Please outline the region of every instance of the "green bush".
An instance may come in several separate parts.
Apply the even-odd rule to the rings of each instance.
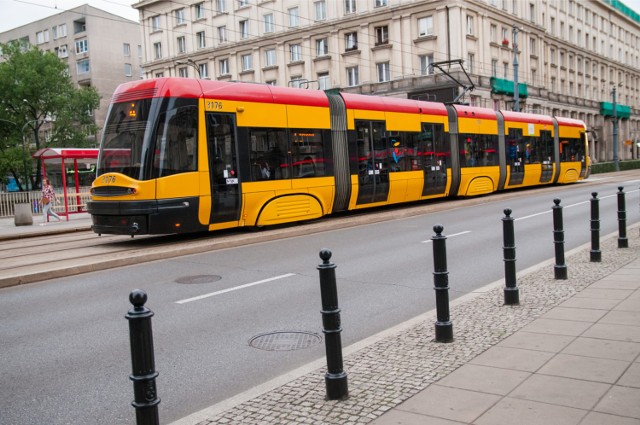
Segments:
[[[604,162],[600,163],[596,163],[591,165],[591,174],[606,173],[615,171],[615,166],[614,162]],[[636,169],[640,169],[640,160],[626,160],[624,161],[619,161],[619,169],[620,171]]]

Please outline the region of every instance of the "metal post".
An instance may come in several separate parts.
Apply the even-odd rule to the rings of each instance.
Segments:
[[[618,212],[619,235],[618,240],[618,248],[628,248],[628,241],[626,233],[626,213],[625,198],[625,194],[622,186],[618,187],[619,191],[617,194]]]
[[[505,216],[502,220],[503,224],[503,251],[505,272],[504,305],[515,305],[519,304],[519,290],[516,285],[516,254],[514,230],[514,219],[510,216],[513,210],[509,209],[505,209],[504,212]]]
[[[433,229],[436,235],[431,238],[433,245],[433,252],[434,270],[433,274],[434,280],[434,286],[436,301],[437,320],[435,323],[435,341],[447,343],[453,341],[453,326],[450,320],[449,301],[449,292],[446,250],[446,236],[442,235],[443,225],[435,225]]]
[[[618,148],[618,126],[617,113],[616,92],[616,88],[615,84],[612,90],[613,106],[613,151],[614,169],[616,172],[619,171]]]
[[[513,29],[513,52],[514,56],[513,60],[514,76],[514,111],[519,112],[519,94],[518,71],[518,66],[517,51],[518,53],[517,38],[518,29],[514,24]]]
[[[597,197],[597,192],[593,192],[591,202],[591,241],[590,262],[601,262],[601,256],[599,234],[600,229],[599,210],[599,200]]]
[[[330,262],[332,254],[330,250],[323,248],[320,252],[320,257],[324,262],[317,267],[319,271],[322,306],[323,333],[325,334],[325,347],[327,359],[327,366],[328,370],[325,376],[326,394],[328,400],[344,399],[348,398],[348,384],[347,375],[343,368],[343,362],[341,338],[341,330],[340,310],[338,306],[338,299],[335,273],[336,265]]]
[[[552,201],[556,204],[552,207],[553,217],[555,253],[555,258],[554,273],[555,279],[567,279],[567,267],[565,263],[564,252],[564,237],[562,207],[560,204],[561,200],[556,198]]]
[[[155,380],[158,375],[155,368],[151,317],[155,314],[143,305],[147,302],[147,294],[141,290],[134,290],[129,294],[129,299],[134,308],[128,311],[125,317],[129,322],[132,365],[132,373],[129,378],[133,381],[134,393],[134,400],[132,404],[136,411],[136,425],[159,425],[158,406],[160,400],[157,396]]]

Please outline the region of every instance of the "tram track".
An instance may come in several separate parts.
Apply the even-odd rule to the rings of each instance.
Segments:
[[[74,229],[68,233],[58,233],[3,240],[0,246],[0,288],[36,282],[56,278],[171,258],[303,235],[307,234],[408,217],[451,209],[460,208],[492,202],[502,201],[531,193],[546,191],[550,194],[549,209],[551,205],[551,197],[558,197],[565,188],[570,189],[576,185],[539,187],[523,190],[502,192],[480,197],[442,200],[385,207],[374,210],[364,210],[329,216],[314,221],[253,230],[242,228],[203,234],[154,236],[149,235],[132,238],[115,235],[97,235],[89,230]],[[604,182],[602,177],[577,183],[584,188]],[[626,172],[623,178],[627,179],[640,176],[640,170]],[[425,229],[425,235],[430,235],[430,229]],[[604,180],[611,180],[609,174]]]

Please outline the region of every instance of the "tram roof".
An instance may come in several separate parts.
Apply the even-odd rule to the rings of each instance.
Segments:
[[[549,125],[553,124],[553,119],[549,116],[527,113],[508,111],[499,111],[505,117],[505,121],[530,123],[545,124]]]
[[[586,128],[584,122],[580,120],[570,118],[560,117],[555,117],[559,125],[574,127]]]
[[[447,116],[446,106],[440,103],[414,100],[412,99],[364,95],[348,93],[340,93],[345,102],[347,109],[370,110],[377,111],[423,114],[440,115]]]
[[[455,105],[451,105],[456,109],[459,118],[471,118],[493,120],[497,120],[496,112],[494,110],[485,108],[481,108],[463,105],[454,104]]]

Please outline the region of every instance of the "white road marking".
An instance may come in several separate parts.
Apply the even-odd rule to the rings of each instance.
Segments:
[[[445,236],[448,238],[449,238],[465,234],[470,233],[472,232],[470,231],[464,231],[462,232],[461,232],[449,235],[443,235]],[[430,243],[433,241],[430,239],[428,240],[423,241],[420,243]]]
[[[295,276],[294,272],[270,278],[250,283],[230,288],[194,297],[182,300],[176,301],[177,304],[184,304],[189,302],[196,301],[215,296],[234,291],[246,288],[273,281],[290,277]]]

